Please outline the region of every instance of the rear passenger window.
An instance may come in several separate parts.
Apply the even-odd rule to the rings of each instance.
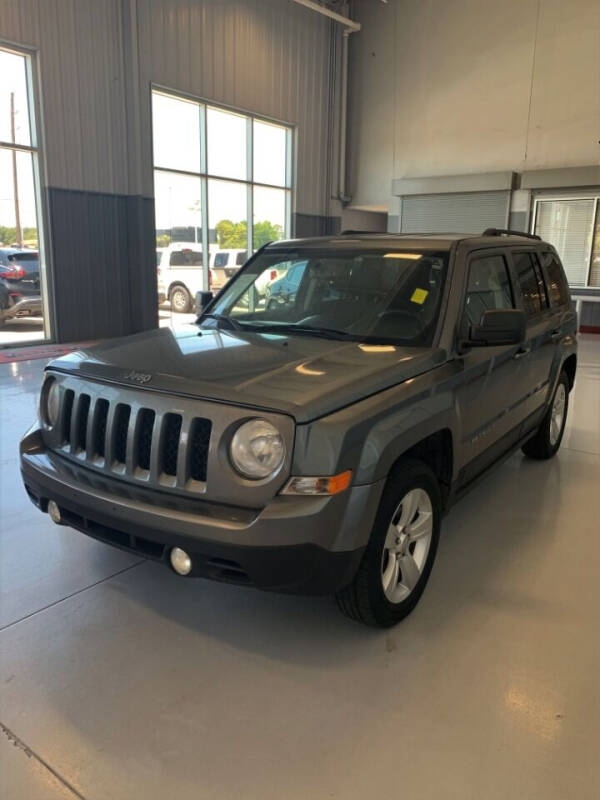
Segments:
[[[548,301],[540,268],[532,253],[513,253],[513,258],[523,301],[523,308],[528,318],[531,318],[541,313],[544,309],[548,308]]]
[[[171,252],[169,264],[172,266],[202,266],[202,252],[194,251],[185,248],[184,250]]]
[[[229,254],[227,253],[216,253],[214,260],[214,266],[215,268],[219,267],[223,267],[227,265]]]
[[[504,257],[500,255],[494,255],[473,259],[470,263],[466,298],[465,311],[468,321],[472,325],[479,325],[483,312],[490,309],[509,309],[514,308],[514,304],[508,271]]]
[[[547,284],[550,296],[552,306],[556,306],[567,305],[570,301],[570,294],[563,270],[559,261],[555,254],[548,252],[539,254],[547,276]]]

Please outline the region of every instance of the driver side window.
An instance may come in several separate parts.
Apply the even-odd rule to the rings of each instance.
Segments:
[[[490,309],[515,309],[514,301],[507,264],[504,256],[498,254],[474,258],[470,261],[465,304],[465,316],[467,325],[479,325],[483,312]]]

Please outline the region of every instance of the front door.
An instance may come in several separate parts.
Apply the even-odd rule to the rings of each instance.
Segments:
[[[461,437],[459,482],[463,485],[469,483],[474,477],[505,452],[517,441],[521,424],[526,414],[524,399],[529,381],[528,373],[530,365],[527,354],[517,345],[506,346],[474,347],[463,358],[463,384],[456,394],[461,423]],[[463,314],[463,327],[480,323],[483,312],[489,309],[515,309],[515,293],[504,250],[472,254],[468,265]]]

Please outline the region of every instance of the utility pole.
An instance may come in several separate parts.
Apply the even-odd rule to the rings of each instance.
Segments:
[[[17,168],[17,152],[13,148],[12,153],[13,179],[15,217],[16,231],[16,242],[19,247],[23,247],[23,238],[20,217]],[[10,92],[10,99],[11,138],[12,143],[16,144],[15,119],[15,113],[14,92]]]

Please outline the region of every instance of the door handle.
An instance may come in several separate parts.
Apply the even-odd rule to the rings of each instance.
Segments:
[[[530,347],[526,347],[528,348],[523,348],[517,351],[513,356],[513,360],[518,360],[523,358],[530,353],[531,349]]]
[[[562,339],[563,334],[561,329],[556,329],[551,332],[551,336],[550,337],[552,342],[556,342]]]

